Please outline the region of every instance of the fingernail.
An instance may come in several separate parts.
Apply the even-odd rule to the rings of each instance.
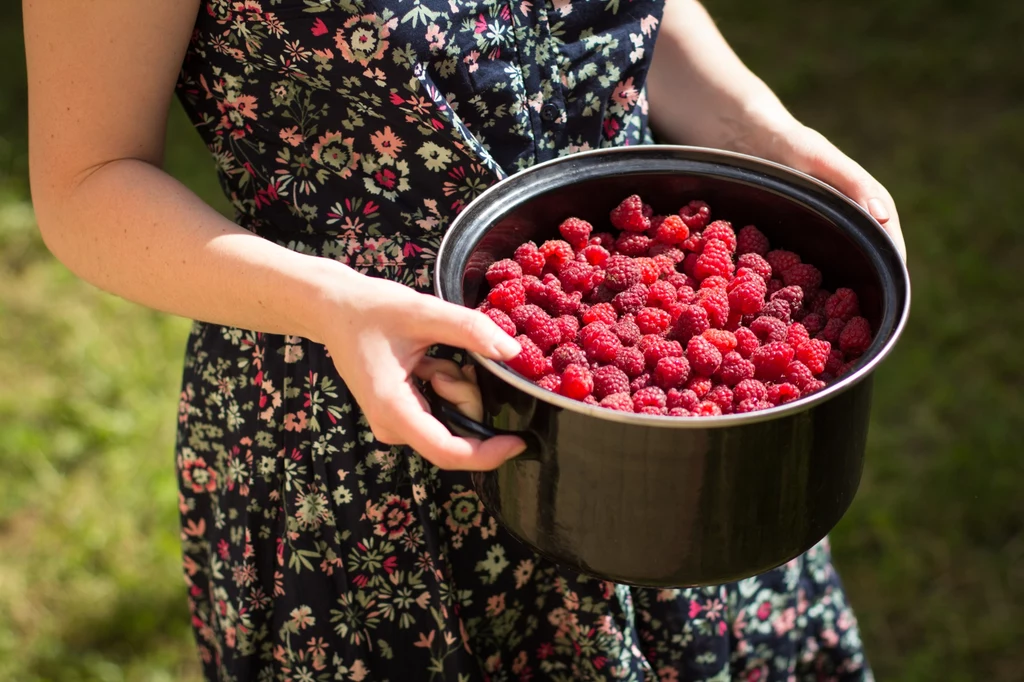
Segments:
[[[526,444],[522,442],[522,444],[512,449],[506,459],[511,459],[522,454],[527,448]]]
[[[877,198],[873,198],[868,201],[868,210],[873,217],[880,222],[884,222],[889,219],[889,215],[883,203]]]
[[[504,358],[513,358],[521,352],[521,346],[515,339],[505,334],[501,334],[496,336],[494,344],[495,349],[500,356]]]

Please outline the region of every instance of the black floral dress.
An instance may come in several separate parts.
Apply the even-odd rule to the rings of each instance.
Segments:
[[[193,625],[207,678],[227,682],[627,680],[757,681],[870,680],[855,623],[824,543],[784,567],[738,583],[691,590],[637,590],[576,575],[541,559],[507,536],[483,509],[465,474],[439,471],[410,450],[381,445],[373,436],[322,346],[303,339],[196,323],[189,341],[180,404],[177,454],[185,570]],[[210,150],[242,226],[290,249],[341,261],[362,272],[428,291],[433,257],[451,218],[490,183],[535,163],[580,150],[648,142],[644,80],[660,22],[661,4],[644,0],[205,0],[200,11],[178,84],[178,94]]]

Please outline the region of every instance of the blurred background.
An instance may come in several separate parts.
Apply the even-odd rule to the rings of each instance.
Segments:
[[[1024,681],[1024,286],[1024,3],[995,0],[863,0],[857,3],[785,0],[769,3],[705,0],[729,41],[802,120],[823,132],[876,175],[896,197],[907,237],[914,290],[912,320],[897,350],[879,371],[867,467],[861,493],[833,536],[834,548],[880,682]],[[177,502],[172,444],[180,368],[188,323],[126,304],[79,281],[48,255],[35,229],[27,184],[26,99],[19,5],[12,0],[0,0],[0,392],[0,681],[197,681],[178,557]],[[215,205],[225,209],[207,153],[175,104],[168,140],[167,169]]]

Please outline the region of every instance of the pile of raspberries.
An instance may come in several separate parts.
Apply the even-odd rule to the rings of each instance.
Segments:
[[[704,201],[691,201],[675,215],[659,216],[635,194],[610,211],[609,220],[615,231],[594,233],[591,223],[572,217],[559,224],[560,239],[519,245],[512,259],[497,260],[485,271],[489,290],[479,308],[522,345],[522,352],[507,364],[537,385],[567,397],[609,409],[643,414],[688,417],[753,412],[786,403],[818,391],[846,372],[873,341],[869,321],[860,315],[858,296],[852,289],[822,290],[822,273],[791,250],[772,250],[767,237],[752,224],[737,231],[725,220],[711,221],[711,210]]]

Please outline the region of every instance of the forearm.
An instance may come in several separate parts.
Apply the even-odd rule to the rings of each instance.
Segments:
[[[768,86],[745,66],[729,46],[702,5],[695,0],[667,0],[647,85],[651,118],[656,129],[674,143],[700,145],[745,152],[753,151],[754,144],[749,138],[753,131],[788,126],[793,119]]]
[[[44,238],[54,255],[79,276],[104,290],[149,307],[198,320],[266,332],[297,335],[317,340],[316,319],[327,293],[362,278],[338,262],[293,252],[246,231],[224,218],[170,176],[142,160],[126,159],[105,164],[71,187],[48,184],[46,178],[33,179],[37,215]]]

